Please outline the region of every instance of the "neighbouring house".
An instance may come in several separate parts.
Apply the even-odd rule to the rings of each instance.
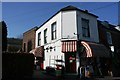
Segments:
[[[16,38],[7,38],[7,52],[20,52],[22,48],[22,39]]]
[[[99,39],[98,24],[97,20],[98,16],[94,15],[95,14],[90,13],[86,10],[82,10],[77,8],[73,6],[68,6],[66,7],[61,9],[44,23],[36,30],[36,39],[35,48],[39,49],[39,54],[41,54],[43,58],[43,59],[41,62],[44,70],[48,66],[50,66],[56,68],[60,66],[61,65],[65,67],[65,72],[70,73],[76,73],[78,72],[78,68],[82,66],[87,66],[92,65],[90,66],[94,67],[94,71],[98,71],[94,74],[98,75],[98,72],[102,75],[103,71],[101,74],[99,71],[98,67],[96,67],[100,64],[101,65],[106,64],[103,62],[109,58],[110,58],[110,50],[105,46],[101,43],[99,43]],[[102,66],[102,70],[104,69]],[[98,70],[95,70],[96,69]]]
[[[118,71],[118,67],[120,67],[119,63],[120,65],[120,59],[119,61],[120,55],[120,31],[115,28],[117,26],[113,25],[112,25],[106,21],[98,21],[98,25],[99,37],[100,43],[104,44],[110,51],[111,49],[111,57],[113,58],[110,59],[112,63],[111,64],[111,69],[113,69],[113,75],[118,75],[118,73],[120,76],[120,72],[119,74],[118,72],[117,69]],[[117,70],[114,69],[116,68]]]
[[[22,48],[23,52],[29,52],[33,49],[35,49],[35,41],[36,37],[35,39],[36,35],[36,31],[38,28],[39,27],[35,27],[23,33],[23,43]]]

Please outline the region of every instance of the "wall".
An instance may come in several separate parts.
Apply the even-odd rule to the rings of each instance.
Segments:
[[[65,61],[64,58],[64,53],[61,52],[61,47],[62,49],[61,45],[61,41],[59,40],[54,43],[49,44],[45,46],[45,49],[48,47],[50,47],[50,46],[54,48],[50,50],[51,49],[47,50],[49,51],[45,50],[45,55],[44,65],[44,69],[46,69],[47,66],[50,66],[55,67],[55,64],[60,64],[62,63],[58,63],[54,60],[59,60],[57,59]],[[63,65],[64,65],[64,64],[63,63]]]
[[[77,32],[77,28],[76,17],[76,11],[65,11],[63,12],[62,13],[62,27],[61,25],[62,29],[62,33],[61,31],[62,35],[62,38],[65,39],[77,39],[76,35],[73,34]]]
[[[44,62],[44,68],[45,70],[47,66],[50,66],[55,67],[54,62],[55,64],[55,59],[61,59],[61,56],[63,56],[62,60],[63,59],[64,61],[64,54],[61,53],[61,40],[60,42],[61,38],[61,12],[59,13],[53,17],[43,25],[36,31],[36,47],[38,47],[38,33],[41,32],[41,46],[44,46],[45,51],[44,52],[45,59]],[[51,40],[51,24],[53,23],[56,22],[57,23],[57,27],[56,32],[57,38],[55,40]],[[47,42],[48,43],[44,44],[44,31],[47,27]],[[50,48],[48,51],[45,49],[50,47],[54,47],[53,48],[50,52]],[[50,57],[51,55],[51,59]]]
[[[27,31],[24,33],[23,34],[23,47],[22,48],[24,52],[24,43],[26,43],[26,47],[25,45],[26,49],[26,52],[30,52],[28,50],[28,42],[31,41],[32,43],[31,42],[32,46],[32,49],[36,48],[35,47],[35,39],[37,27],[36,27],[32,29]]]
[[[43,25],[36,31],[36,47],[38,47],[38,33],[41,32],[41,45],[47,45],[45,44],[44,43],[44,31],[47,27],[47,44],[49,44],[50,43],[58,40],[61,39],[61,12],[59,13],[53,17]],[[56,30],[57,35],[57,39],[53,40],[51,40],[51,24],[53,23],[56,22],[57,24],[57,30],[56,28],[57,32]]]
[[[78,30],[77,33],[81,35],[80,36],[79,38],[82,40],[90,41],[95,42],[99,42],[98,30],[97,23],[97,18],[93,16],[89,15],[79,11],[77,11],[77,23],[78,27],[77,25]],[[89,20],[89,26],[90,32],[90,36],[88,39],[86,36],[86,38],[82,36],[82,27],[81,18],[84,18]]]

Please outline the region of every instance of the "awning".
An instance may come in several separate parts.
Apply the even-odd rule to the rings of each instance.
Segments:
[[[106,47],[102,44],[100,44],[89,42],[82,41],[81,43],[85,48],[86,53],[87,57],[110,57],[110,51],[106,48],[108,47]]]
[[[42,47],[38,47],[30,51],[30,53],[32,53],[37,57],[44,57],[44,46],[40,46]]]
[[[63,53],[72,52],[77,52],[77,45],[81,46],[80,45],[82,44],[84,46],[85,50],[85,54],[81,54],[85,56],[83,57],[110,57],[110,50],[102,44],[101,44],[90,42],[81,41],[81,44],[75,40],[69,40],[67,41],[62,41],[62,51]]]
[[[68,41],[62,41],[62,52],[65,52],[63,53],[68,52],[76,52],[77,50],[77,41],[75,40],[72,40]]]

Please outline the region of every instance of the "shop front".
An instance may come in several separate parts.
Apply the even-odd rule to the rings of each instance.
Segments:
[[[90,76],[107,76],[108,74],[108,70],[109,72],[111,67],[110,64],[111,66],[111,61],[110,52],[104,45],[96,43],[91,42],[81,41],[81,43],[76,41],[77,40],[73,40],[69,41],[63,41],[62,44],[62,52],[64,53],[65,57],[65,71],[69,73],[81,73],[79,74],[83,73],[80,71],[84,71],[84,74],[81,75],[87,76],[88,73],[89,75]],[[81,69],[84,68],[84,70]],[[80,62],[77,62],[78,61]]]

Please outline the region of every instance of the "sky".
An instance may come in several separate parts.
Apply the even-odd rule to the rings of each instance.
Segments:
[[[114,25],[118,25],[118,6],[117,2],[2,2],[2,20],[6,22],[7,26],[8,33],[8,37],[13,37],[15,38],[20,36],[23,35],[24,32],[36,26],[40,27],[39,26],[41,25],[48,19],[58,11],[62,8],[67,7],[65,6],[71,5],[83,10],[88,10],[89,12],[94,14],[98,16],[99,17],[98,20],[104,21],[108,21],[109,23]]]

